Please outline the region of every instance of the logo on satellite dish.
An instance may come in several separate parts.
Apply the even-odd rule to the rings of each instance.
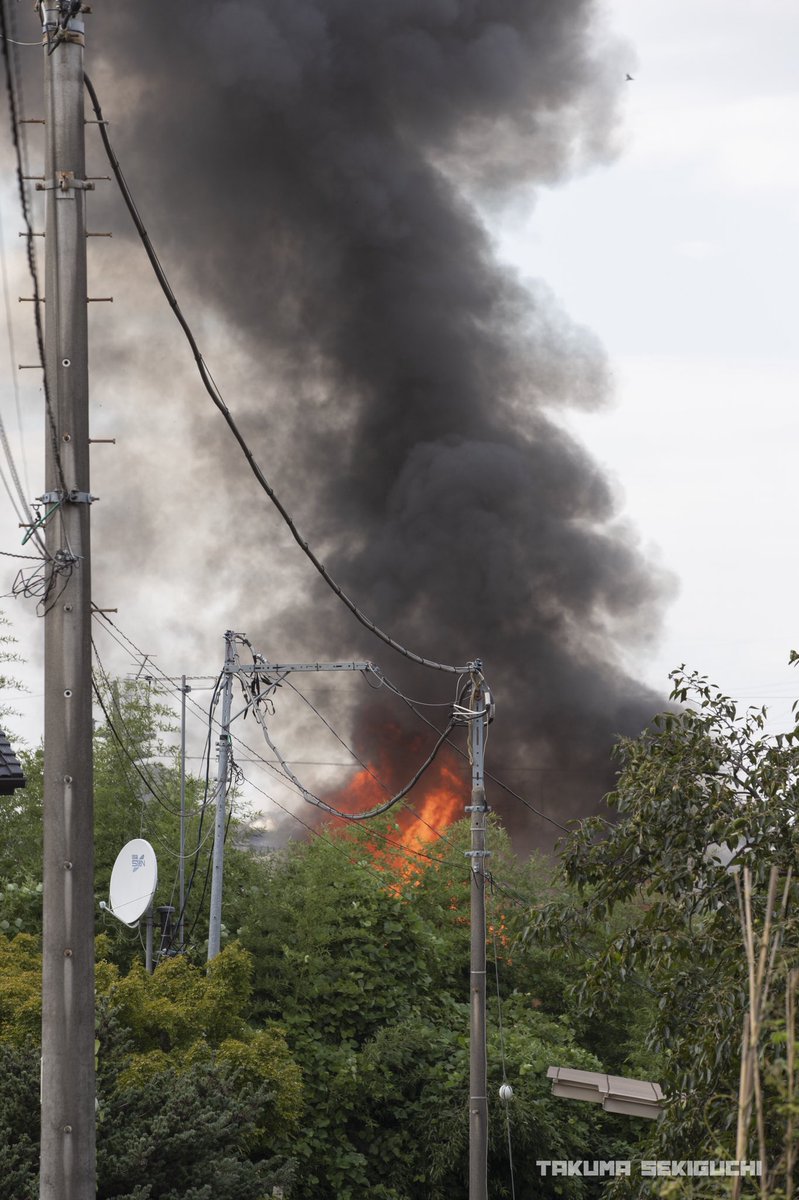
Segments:
[[[134,873],[145,866],[145,854],[138,855],[134,853],[131,855],[132,869]]]

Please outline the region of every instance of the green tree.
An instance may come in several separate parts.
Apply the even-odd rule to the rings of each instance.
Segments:
[[[13,672],[13,665],[23,663],[22,659],[15,649],[18,641],[11,631],[11,625],[4,613],[0,612],[0,720],[5,730],[5,723],[10,716],[18,715],[13,706],[13,695],[24,690],[23,686]]]
[[[248,1022],[252,962],[235,942],[223,950],[207,972],[183,959],[168,960],[150,977],[137,966],[122,978],[117,967],[101,958],[108,939],[100,938],[97,976],[98,1198],[106,1200],[260,1200],[272,1183],[290,1184],[294,1167],[289,1155],[276,1152],[276,1143],[287,1144],[296,1131],[303,1101],[300,1073],[280,1028],[272,1022],[256,1030]],[[0,1103],[0,1164],[14,1184],[14,1200],[35,1196],[38,1165],[38,1037],[40,1022],[41,958],[36,939],[23,933],[10,941],[0,937],[0,1065],[14,1075]]]
[[[145,681],[111,681],[100,685],[94,741],[95,890],[98,900],[107,898],[112,867],[119,850],[131,838],[142,836],[151,841],[159,858],[159,884],[154,905],[176,904],[179,835],[180,771],[169,710],[152,698]],[[28,787],[0,800],[0,931],[38,933],[41,928],[41,891],[43,750],[23,755]],[[212,843],[207,835],[212,822],[203,779],[189,775],[186,784],[186,877],[188,885],[186,928],[201,957],[207,932],[207,889]],[[233,936],[244,920],[249,896],[260,872],[258,858],[240,846],[248,827],[247,815],[240,807],[230,823],[226,853],[225,904],[226,937]],[[111,937],[111,955],[120,965],[130,964],[139,952],[139,936],[98,909],[98,925]]]
[[[400,832],[388,822],[362,830],[331,831],[272,858],[241,937],[255,958],[255,1008],[261,1019],[281,1016],[291,1048],[303,1069],[307,1108],[302,1133],[281,1148],[299,1160],[293,1195],[296,1200],[352,1200],[367,1195],[388,1200],[450,1200],[467,1195],[468,1116],[469,920],[468,822],[451,828],[437,851],[413,869],[399,864],[385,836],[396,842]],[[580,1179],[542,1181],[534,1163],[537,1158],[583,1157],[584,1146],[608,1144],[606,1115],[591,1108],[566,1111],[549,1094],[546,1068],[553,1063],[599,1069],[598,1059],[581,1045],[559,1002],[567,987],[552,953],[532,946],[511,957],[508,931],[514,910],[545,886],[540,864],[519,865],[499,824],[491,822],[492,867],[497,884],[490,908],[500,962],[500,993],[506,1014],[504,1060],[517,1092],[510,1110],[518,1148],[517,1181],[537,1195],[590,1195]],[[496,998],[490,997],[489,1028],[492,1137],[490,1172],[492,1197],[510,1195],[504,1113],[497,1096],[503,1074]]]
[[[750,1000],[748,964],[742,938],[740,873],[745,865],[753,882],[753,920],[760,929],[773,870],[783,899],[774,921],[772,1007],[764,1014],[761,1059],[771,1194],[777,1197],[784,1165],[786,1038],[783,996],[799,942],[794,876],[799,835],[795,821],[799,727],[779,735],[767,735],[765,709],[740,709],[701,675],[675,672],[672,697],[682,708],[659,716],[652,731],[619,745],[621,769],[616,789],[607,799],[617,819],[591,818],[566,839],[563,851],[564,876],[578,893],[552,902],[527,931],[528,938],[547,937],[552,944],[595,937],[595,954],[586,958],[580,992],[583,1005],[594,1012],[617,1008],[633,983],[644,999],[647,1014],[644,1055],[669,1098],[665,1120],[651,1128],[642,1147],[645,1157],[734,1159],[743,1018]],[[681,1195],[720,1194],[718,1179],[710,1184],[682,1185]],[[620,1180],[616,1192],[627,1193],[642,1185]]]
[[[31,1042],[18,1045],[0,1041],[0,1077],[3,1081],[0,1094],[0,1194],[16,1200],[36,1200],[39,1194],[38,1180],[39,1158],[39,1051]]]

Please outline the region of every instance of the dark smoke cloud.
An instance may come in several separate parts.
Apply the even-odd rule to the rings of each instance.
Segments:
[[[655,632],[665,581],[644,561],[629,530],[618,523],[613,491],[586,453],[556,422],[558,409],[601,405],[610,388],[604,355],[592,336],[569,322],[543,285],[528,288],[497,262],[477,205],[557,181],[612,152],[615,93],[623,76],[611,48],[597,49],[590,0],[145,0],[97,9],[87,55],[121,156],[162,256],[197,308],[216,310],[236,333],[235,379],[251,385],[228,397],[267,470],[274,474],[337,577],[375,619],[420,653],[456,662],[481,655],[499,700],[490,765],[560,819],[595,808],[611,777],[608,752],[617,733],[638,733],[662,702],[621,668],[620,646]],[[318,588],[305,583],[261,629],[253,615],[248,633],[300,651],[325,658],[349,651],[377,659],[418,694],[422,684]],[[250,531],[261,509],[223,425],[195,393],[197,454],[211,440]],[[263,577],[242,545],[225,574],[244,611],[254,613],[251,590],[280,567],[264,548]],[[546,829],[498,794],[492,797],[522,841],[549,841]],[[140,349],[132,339],[115,352],[132,365]]]

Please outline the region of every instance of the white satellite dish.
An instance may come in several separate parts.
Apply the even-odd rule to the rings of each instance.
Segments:
[[[128,841],[117,857],[112,872],[109,889],[109,904],[101,903],[101,908],[109,910],[120,921],[131,927],[136,925],[151,903],[157,884],[157,862],[155,852],[151,844],[144,839],[139,838]]]

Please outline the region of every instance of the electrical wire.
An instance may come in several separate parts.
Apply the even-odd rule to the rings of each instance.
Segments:
[[[41,559],[39,556],[23,555],[12,552],[0,551],[0,556],[13,558],[16,559],[30,561],[41,563]]]
[[[40,364],[43,372],[43,385],[53,458],[63,493],[67,491],[60,454],[56,424],[51,400],[45,354],[44,335],[41,313],[41,298],[34,246],[34,236],[27,193],[25,188],[22,143],[20,133],[20,117],[16,83],[17,75],[13,52],[9,48],[9,33],[6,10],[6,0],[0,0],[0,38],[5,66],[11,132],[16,158],[16,171],[22,216],[24,224],[28,267],[33,290],[33,305],[36,336]]]
[[[33,514],[21,482],[9,441],[4,421],[0,414],[0,439],[10,475],[16,490],[16,499],[5,476],[5,472],[0,467],[0,476],[21,525],[29,527],[29,531],[23,540],[23,544],[28,541],[36,528]],[[0,263],[4,304],[6,313],[6,333],[9,346],[9,362],[20,434],[20,444],[22,448],[23,470],[27,482],[27,462],[25,457],[22,415],[18,382],[13,366],[16,357],[15,352],[9,297],[8,278],[2,217],[0,212]],[[37,532],[34,538],[44,554],[44,547]]]
[[[223,676],[220,671],[209,703],[206,742],[206,765],[203,802],[200,811],[200,820],[198,825],[197,844],[193,853],[194,862],[189,880],[185,888],[183,904],[175,924],[176,937],[182,925],[185,933],[185,917],[199,863],[200,850],[210,835],[211,830],[205,839],[201,840],[205,814],[209,804],[211,741],[211,733],[213,722],[213,711],[218,700],[219,691]],[[189,940],[199,916],[201,904],[189,935]],[[203,898],[206,892],[203,888]]]
[[[384,686],[404,700],[409,700],[385,675],[381,669],[374,663],[369,663],[363,675],[373,674],[378,681],[378,685],[371,690],[379,690]],[[433,702],[414,699],[411,702],[421,707],[436,708],[451,708],[450,701]]]
[[[411,856],[415,859],[421,858],[441,865],[448,860],[429,854],[424,851],[412,848],[395,841],[388,836],[377,830],[372,830],[370,835],[384,842],[402,855],[408,858],[408,861],[412,861]],[[276,758],[273,763],[261,755],[252,747],[234,734],[231,733],[231,740],[243,748],[253,758],[246,760],[263,766],[273,774],[278,782],[284,784],[292,782],[286,779],[285,774],[274,765],[280,761]],[[105,622],[119,633],[130,648],[126,647],[123,641],[111,634],[118,645],[133,657],[134,655],[138,658],[144,657],[144,652],[115,625],[106,615],[95,611],[95,616],[102,616]],[[170,695],[174,692],[179,694],[179,687],[176,683],[177,677],[170,677],[153,664],[154,669],[168,686]],[[419,817],[419,819],[441,838],[453,846],[455,845],[449,838]],[[196,702],[192,701],[197,711],[191,715],[202,716],[204,723],[207,718],[204,710],[200,709]],[[353,820],[349,814],[338,814],[338,819],[349,821]],[[217,678],[215,692],[222,680],[222,673]],[[302,798],[300,787],[295,787],[295,791],[298,797]],[[206,798],[208,789],[208,772],[206,772]],[[287,812],[290,811],[275,801],[278,807]],[[209,723],[209,731],[214,723],[212,718]],[[211,706],[211,710],[215,707],[216,699],[214,699]],[[196,678],[213,678],[208,676],[199,676]],[[186,857],[195,857],[194,852]],[[217,721],[217,728],[222,729]],[[201,757],[206,758],[205,752]],[[303,693],[297,692],[301,697]],[[339,765],[349,765],[347,764],[335,764]]]
[[[304,787],[293,772],[268,733],[265,722],[261,719],[259,723],[266,742],[278,760],[285,774],[299,790],[302,796],[306,801],[333,816],[356,821],[365,821],[387,812],[401,801],[422,777],[434,760],[442,746],[455,726],[455,721],[451,720],[437,741],[428,757],[407,785],[387,801],[363,813],[345,813],[327,804]],[[257,708],[254,708],[256,718],[260,715]]]
[[[149,793],[163,809],[173,816],[179,816],[179,813],[166,802],[154,786],[152,782],[143,771],[130,751],[125,741],[119,733],[114,724],[106,707],[96,680],[93,675],[92,682],[92,688],[96,699],[102,711],[109,729],[122,752],[128,760]]]
[[[360,868],[377,881],[381,888],[385,889],[385,879],[365,865],[362,860],[351,858],[339,843],[328,837],[321,831],[306,822],[294,812],[282,804],[276,799],[252,781],[244,778],[245,782],[305,829],[308,833],[324,842],[340,854],[352,865]]]
[[[348,744],[298,687],[286,676],[285,682],[303,701],[334,736],[342,746],[386,794],[390,796],[390,790],[384,783]],[[445,834],[433,826],[414,809],[412,805],[403,800],[402,805],[403,809],[413,816],[415,820],[422,824],[440,839],[446,841],[451,845],[453,844]]]
[[[16,46],[33,47],[42,47],[42,41],[34,42],[21,41],[11,38],[5,38],[9,43]],[[0,37],[4,37],[4,35],[0,35]]]
[[[139,658],[145,658],[144,653],[111,619],[108,615],[95,610],[95,615],[101,618],[108,627],[107,632],[127,653]],[[485,771],[486,776],[539,817],[566,833],[570,832],[568,828],[533,805],[491,772]],[[437,733],[440,731],[396,685],[392,684],[391,689],[415,714],[420,720]],[[272,764],[240,739],[233,735],[233,740],[253,754],[257,761],[277,776],[280,781],[285,783],[285,775],[277,771]],[[153,664],[155,670],[174,693],[179,695],[179,688],[170,677]],[[447,744],[463,758],[468,759],[467,753],[453,741],[447,739]],[[187,695],[188,702],[200,711],[199,706]],[[297,781],[296,788],[301,796],[302,785]],[[497,883],[501,890],[506,890],[501,884]],[[115,630],[119,637],[109,631]],[[279,758],[277,761],[288,762]],[[332,815],[343,816],[337,813]]]
[[[151,659],[150,654],[145,654],[136,643],[115,624],[108,614],[94,606],[91,614],[103,623],[101,627],[118,646],[139,665],[137,659]],[[151,660],[149,664],[155,675],[160,676],[170,695],[181,696],[181,689],[175,678],[170,677]],[[193,715],[201,717],[205,725],[207,718],[206,710],[193,697],[191,693],[186,693],[187,706],[194,710]],[[217,680],[213,691],[217,693],[222,674],[215,676],[199,676],[193,677],[205,679],[211,678]]]
[[[109,161],[121,193],[160,285],[191,348],[201,379],[210,398],[222,415],[244,455],[251,470],[262,489],[280,514],[296,543],[331,589],[362,625],[387,645],[406,658],[428,668],[448,673],[461,674],[464,668],[438,662],[417,654],[409,650],[376,625],[343,590],[301,535],[291,515],[272,487],[239,429],[211,374],[159,260],[111,145],[96,92],[88,76],[84,74],[84,81],[98,120],[100,133]]]
[[[502,1005],[499,976],[499,961],[496,932],[496,911],[494,905],[492,925],[491,926],[493,943],[499,1035],[502,1077],[503,1085],[507,1085],[504,1031],[502,1012]],[[502,1100],[505,1108],[507,1143],[512,1200],[516,1198],[515,1185],[509,1100]]]
[[[303,798],[302,786],[298,780],[295,785],[292,780],[287,778],[284,771],[280,770],[271,762],[257,752],[254,748],[231,732],[231,742],[241,746],[248,754],[252,755],[251,761],[264,767],[272,773],[279,782],[292,785],[298,797]],[[135,659],[142,659],[146,657],[143,651],[105,614],[95,610],[94,616],[102,617],[104,622],[111,628],[106,630],[117,644]],[[388,836],[377,830],[372,830],[370,835],[384,842],[412,862],[411,855],[415,859],[421,858],[439,865],[444,864],[447,860],[407,846],[395,841]],[[152,662],[154,673],[159,675],[168,688],[170,694],[180,695],[180,686],[176,683],[177,677],[170,677]],[[214,723],[211,714],[216,702],[216,695],[210,707],[208,717],[202,709],[187,695],[187,699],[193,704],[196,711],[192,715],[197,716],[201,715],[204,721],[209,719],[209,732]],[[347,822],[356,821],[363,818],[357,814],[352,815],[336,811],[331,811],[330,815]],[[419,820],[449,844],[454,846],[453,842],[447,836],[428,824],[424,819],[415,814]],[[217,678],[216,692],[223,677],[221,673]],[[276,801],[276,805],[284,811],[291,812]],[[114,630],[121,636],[116,638],[110,629]],[[299,690],[295,689],[300,697],[307,700]],[[208,788],[208,777],[206,773],[206,797]],[[276,757],[274,762],[280,764],[282,760]],[[221,725],[216,721],[217,728],[221,730]],[[268,794],[262,792],[267,798],[272,799]],[[211,678],[206,675],[197,678]],[[315,710],[320,717],[324,721],[322,716]],[[413,809],[408,806],[412,813]],[[251,782],[250,786],[255,787]]]
[[[446,860],[441,858],[399,843],[380,831],[372,830],[371,835],[387,844],[406,857],[411,855],[442,865]],[[267,736],[262,714],[257,706],[258,700],[268,700],[268,694],[257,695],[252,687],[252,681],[239,674],[238,678],[247,702],[247,708],[252,710],[263,732]],[[340,737],[335,730],[295,685],[288,680],[287,675],[282,675],[280,682],[287,682],[294,692],[308,704],[317,716],[338,739],[344,747],[350,751],[359,763],[361,761]],[[349,822],[365,819],[368,814],[358,815],[344,813],[327,806],[329,813],[338,819]],[[301,798],[307,799],[302,784],[294,777],[289,780],[295,787]],[[390,795],[389,791],[381,781],[365,765],[361,764],[368,771],[383,790]],[[248,747],[246,748],[255,755],[255,760],[269,767],[268,761]],[[284,773],[275,772],[281,782],[285,782]],[[403,803],[403,806],[416,816],[411,807]],[[286,761],[279,758],[275,760],[282,765]],[[422,818],[418,818],[423,824],[428,825]],[[428,826],[433,832],[437,832],[432,826]],[[241,745],[247,745],[238,739]],[[444,837],[443,833],[438,836]]]
[[[0,480],[1,480],[20,524],[23,525],[30,523],[28,516],[19,506],[18,500],[15,496],[7,479],[1,463],[0,465]],[[2,418],[0,415],[0,440],[2,440],[4,450],[6,450],[7,440],[4,426],[2,422]],[[8,447],[7,453],[7,459],[10,452],[10,447]]]
[[[484,775],[516,799],[537,816],[566,833],[571,832],[568,828],[538,808],[492,773],[485,769]],[[392,690],[410,709],[422,722],[437,733],[441,733],[438,727],[417,709],[416,702],[411,700],[395,685],[390,685]],[[448,739],[447,744],[463,758],[468,758],[468,753]],[[380,676],[385,679],[381,671]]]
[[[25,446],[21,401],[18,379],[18,372],[15,368],[17,360],[11,309],[7,259],[5,245],[5,233],[2,212],[2,205],[0,205],[0,274],[2,278],[2,287],[6,318],[6,334],[9,352],[9,364],[18,425],[24,477],[28,496],[31,492]],[[22,489],[17,477],[16,482],[23,507],[27,507],[26,494]],[[12,461],[5,443],[5,429],[3,429],[4,448],[9,458],[9,465],[12,466]],[[12,473],[16,475],[16,467]]]

